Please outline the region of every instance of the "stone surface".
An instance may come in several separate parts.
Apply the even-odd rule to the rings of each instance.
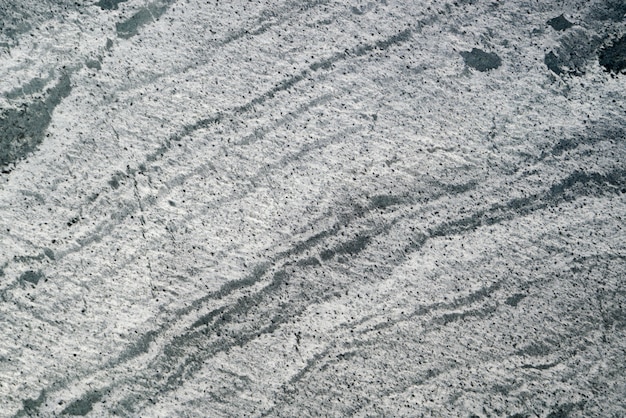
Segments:
[[[626,31],[623,1],[381,1],[31,0],[0,2],[0,417],[61,416],[198,417],[243,416],[621,417],[626,415],[626,79],[623,48]]]

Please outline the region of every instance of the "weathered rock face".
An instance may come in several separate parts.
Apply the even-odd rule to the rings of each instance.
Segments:
[[[276,1],[118,0],[42,1],[0,2],[0,383],[1,417],[28,416],[503,416],[625,416],[626,284],[626,146],[625,6],[620,1],[506,2],[481,1]]]

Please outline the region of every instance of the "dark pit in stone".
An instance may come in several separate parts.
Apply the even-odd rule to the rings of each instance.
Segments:
[[[474,48],[470,51],[463,51],[459,53],[463,57],[465,64],[479,71],[484,72],[500,67],[501,63],[501,59],[496,53],[492,53],[486,52],[480,49]]]

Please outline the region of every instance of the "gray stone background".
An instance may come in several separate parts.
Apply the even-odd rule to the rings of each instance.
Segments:
[[[626,164],[626,2],[619,0],[565,1],[425,1],[0,0],[0,417],[42,416],[217,417],[245,416],[626,417]]]

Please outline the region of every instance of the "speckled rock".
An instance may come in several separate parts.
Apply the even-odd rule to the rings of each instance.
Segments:
[[[623,2],[570,0],[555,2],[460,0],[456,1],[202,0],[0,0],[0,417],[186,417],[401,416],[414,417],[626,417],[626,79],[623,48],[626,31]]]

